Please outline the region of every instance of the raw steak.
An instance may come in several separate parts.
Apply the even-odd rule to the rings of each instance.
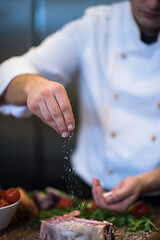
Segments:
[[[41,221],[40,236],[41,240],[114,240],[114,234],[113,225],[110,223],[106,221],[101,222],[101,221],[82,219],[84,218],[79,218],[67,216],[59,216],[51,218]]]

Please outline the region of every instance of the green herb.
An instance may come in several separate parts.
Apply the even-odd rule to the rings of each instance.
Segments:
[[[80,210],[82,218],[91,219],[102,221],[106,220],[107,221],[111,222],[114,226],[121,227],[126,227],[128,231],[132,232],[140,230],[146,231],[150,231],[152,229],[158,231],[158,229],[152,221],[152,217],[143,217],[139,219],[138,219],[134,217],[130,214],[130,210],[128,210],[124,213],[114,213],[110,211],[99,208],[86,211],[86,207],[87,203],[85,201],[81,201],[77,199],[74,199],[74,207],[63,210],[58,207],[52,208],[48,210],[40,210],[39,213],[39,217],[38,219],[40,220],[48,218],[55,216],[59,216],[63,215],[68,212],[75,210]]]

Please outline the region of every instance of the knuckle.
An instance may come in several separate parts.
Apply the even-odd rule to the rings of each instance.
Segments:
[[[117,194],[113,196],[112,199],[113,202],[116,203],[120,202],[122,200],[122,196],[119,194]]]
[[[50,111],[51,117],[54,118],[52,119],[56,121],[61,119],[62,118],[62,114],[60,110],[58,109],[52,109],[51,113]]]
[[[54,111],[52,114],[52,115],[54,119],[58,119],[62,116],[61,115],[60,111]]]
[[[119,197],[119,195],[116,191],[116,193],[113,194],[115,195],[112,195],[112,201],[118,201]]]
[[[64,104],[61,108],[61,109],[63,113],[70,112],[71,112],[71,106],[67,105],[69,104]]]
[[[35,94],[34,101],[35,103],[39,103],[43,100],[42,99],[41,95],[37,94],[36,96]]]
[[[27,104],[30,110],[32,111],[36,111],[38,107],[38,106],[42,101],[42,97],[38,94],[33,97],[35,98],[30,98],[27,100]]]
[[[47,122],[51,122],[52,120],[51,116],[49,115],[51,114],[46,114],[45,117],[45,121]]]
[[[49,97],[50,95],[50,89],[49,88],[45,88],[42,93],[43,96],[45,97]]]
[[[64,90],[64,88],[62,84],[56,83],[55,82],[53,89],[55,93],[59,94],[63,92]]]
[[[35,112],[37,109],[37,104],[34,102],[30,102],[29,104],[28,102],[28,107],[30,111]]]

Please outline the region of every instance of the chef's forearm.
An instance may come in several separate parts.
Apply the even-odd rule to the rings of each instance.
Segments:
[[[141,184],[141,194],[143,194],[156,191],[160,191],[160,168],[158,168],[149,172],[147,172],[138,176],[139,179]]]
[[[2,100],[1,101],[5,104],[11,104],[19,106],[28,104],[27,103],[27,94],[30,87],[31,89],[32,83],[33,82],[34,82],[40,78],[41,78],[40,76],[33,74],[24,74],[16,76],[12,81],[11,81],[6,90],[2,96]]]

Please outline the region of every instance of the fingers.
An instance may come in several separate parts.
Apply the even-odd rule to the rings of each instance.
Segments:
[[[112,195],[110,195],[110,198],[106,198],[106,202],[109,204],[114,204],[114,203],[122,201],[131,196],[136,197],[138,195],[137,188],[138,190],[137,186],[137,182],[135,178],[131,177],[127,178],[120,182],[121,183],[117,185],[112,191]]]
[[[103,191],[101,187],[95,187],[97,188],[93,188],[93,195],[94,199],[99,207],[106,208],[106,204],[103,197]]]
[[[99,179],[95,178],[93,178],[92,183],[93,186],[100,186],[100,182]]]
[[[133,184],[133,179],[127,179],[123,181],[112,190],[113,191],[107,192],[103,191],[103,190],[100,185],[100,183],[98,179],[93,179],[92,191],[93,195],[94,198],[98,206],[111,211],[119,212],[123,212],[128,208],[130,204],[134,202],[136,198],[136,193],[135,195],[134,189],[135,184]]]
[[[130,196],[130,193],[125,189],[121,189],[117,188],[112,190],[112,195],[111,193],[108,198],[108,195],[104,195],[106,203],[109,204],[114,204],[118,202],[122,201],[126,198]]]
[[[59,131],[58,127],[56,123],[50,114],[50,112],[48,110],[47,105],[43,102],[39,108],[39,114],[37,116],[46,124],[51,127],[57,132],[59,133]]]
[[[44,116],[48,125],[55,123],[57,127],[59,134],[63,136],[61,137],[67,137],[69,134],[63,114],[63,113],[60,108],[59,105],[54,96],[51,95],[51,96],[44,99],[45,103],[45,108],[47,109],[43,109],[43,103],[41,106],[41,112],[42,110],[44,115],[45,113],[45,116]],[[48,111],[45,111],[46,110]]]
[[[59,129],[62,134],[65,131],[71,131],[73,130],[75,126],[75,122],[73,114],[71,105],[65,89],[63,88],[62,87],[61,92],[56,92],[55,97],[56,100],[60,110],[61,110],[62,116],[61,118],[57,118],[60,116],[57,116],[56,122]],[[64,125],[63,124],[62,119],[63,116]],[[61,126],[61,122],[62,124]]]
[[[124,212],[133,201],[132,196],[128,198],[121,200],[123,201],[119,201],[112,203],[107,203],[110,202],[105,200],[112,198],[112,192],[104,192],[101,187],[97,186],[93,186],[92,191],[94,199],[99,207],[103,208],[110,211],[120,212]]]
[[[100,184],[100,183],[99,179],[93,178],[92,183],[92,193],[95,200],[100,207],[102,207],[106,208],[107,204],[106,199],[110,197],[108,196],[110,196],[112,192],[104,192]]]
[[[103,196],[104,191],[103,190],[101,186],[100,185],[100,181],[98,179],[94,178],[93,181],[92,188],[92,192],[95,202],[96,200],[97,205],[103,208],[106,208],[106,205],[105,200]]]
[[[106,203],[106,209],[112,211],[120,213],[124,212],[130,205],[130,204],[134,202],[133,197],[131,196],[129,197],[128,197],[124,199],[121,201],[111,204]]]
[[[66,92],[63,86],[60,84],[54,82],[48,81],[46,81],[44,85],[39,88],[37,87],[34,91],[33,89],[28,97],[28,99],[27,104],[30,110],[49,126],[56,130],[62,137],[66,137],[70,135],[70,131],[74,130],[75,124],[74,118],[70,102]]]

